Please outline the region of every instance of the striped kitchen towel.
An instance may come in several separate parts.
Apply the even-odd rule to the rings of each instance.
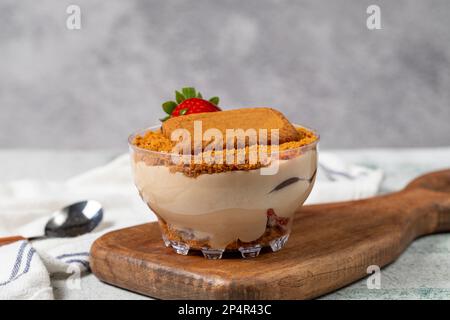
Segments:
[[[53,299],[53,290],[50,284],[49,275],[41,259],[36,253],[35,249],[26,241],[20,241],[0,247],[0,300],[11,299]]]

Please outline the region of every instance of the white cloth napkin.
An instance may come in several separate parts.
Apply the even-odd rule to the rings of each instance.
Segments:
[[[344,162],[332,153],[323,152],[319,154],[319,164],[316,182],[312,191],[305,204],[313,204],[329,202],[363,199],[375,195],[378,191],[383,177],[383,173],[381,169],[364,167]]]
[[[92,233],[74,238],[40,240],[32,243],[21,241],[0,247],[0,299],[52,299],[55,288],[51,288],[50,275],[66,277],[65,286],[77,289],[79,278],[83,272],[89,272],[89,249],[94,240],[104,233],[116,229],[156,220],[155,216],[140,199],[133,183],[128,155],[123,155],[105,166],[97,168],[64,182],[58,182],[23,180],[0,184],[0,237],[15,235],[32,236],[41,235],[50,212],[70,203],[86,199],[96,199],[104,205],[104,219],[100,226]],[[321,152],[320,163],[315,186],[307,202],[314,203],[358,199],[375,195],[382,180],[382,172],[378,169],[372,169],[344,163],[332,154]]]

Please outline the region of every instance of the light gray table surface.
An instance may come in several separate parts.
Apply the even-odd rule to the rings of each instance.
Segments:
[[[363,279],[351,285],[322,297],[322,299],[450,299],[450,234],[438,234],[417,239],[395,262],[381,270],[381,289],[368,289],[366,284],[367,280]],[[31,150],[6,150],[0,150],[0,181],[4,182],[18,179],[29,178],[53,180],[62,180],[92,168],[106,163],[125,151],[117,150],[75,151]],[[425,172],[446,168],[450,168],[450,147],[427,149],[381,149],[359,150],[332,150],[348,162],[383,168],[385,175],[380,192],[384,193],[401,189],[413,178]],[[146,299],[146,297],[102,283],[91,274],[86,274],[82,277],[81,290],[66,290],[60,289],[65,278],[52,277],[52,283],[55,288],[54,292],[56,299]]]

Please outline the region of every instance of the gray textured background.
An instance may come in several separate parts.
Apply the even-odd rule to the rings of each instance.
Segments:
[[[222,106],[273,106],[282,110],[294,121],[317,128],[322,133],[322,144],[326,147],[433,146],[450,145],[450,0],[363,1],[359,0],[334,1],[216,0],[159,1],[129,0],[0,0],[0,147],[67,148],[125,148],[127,134],[135,129],[155,124],[162,114],[160,103],[173,95],[173,89],[186,85],[197,86],[206,96],[220,95]],[[66,8],[70,4],[79,4],[82,10],[82,31],[70,31],[65,28]],[[382,11],[382,30],[370,31],[366,28],[366,9],[369,4],[379,4]]]

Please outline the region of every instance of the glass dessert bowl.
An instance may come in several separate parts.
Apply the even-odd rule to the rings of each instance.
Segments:
[[[193,158],[186,160],[186,156],[165,151],[155,151],[143,146],[143,140],[155,150],[168,141],[161,141],[159,127],[155,127],[140,131],[130,136],[129,143],[133,172],[136,185],[143,200],[157,216],[164,243],[167,247],[171,247],[179,254],[186,255],[191,250],[201,251],[207,259],[221,259],[224,252],[239,252],[244,258],[257,256],[263,247],[269,247],[274,252],[283,248],[287,241],[291,230],[294,214],[308,197],[314,184],[317,168],[317,145],[320,137],[312,130],[296,125],[296,130],[303,136],[301,143],[280,143],[279,148],[267,151],[269,157],[254,164],[230,165],[210,163],[193,164]]]

